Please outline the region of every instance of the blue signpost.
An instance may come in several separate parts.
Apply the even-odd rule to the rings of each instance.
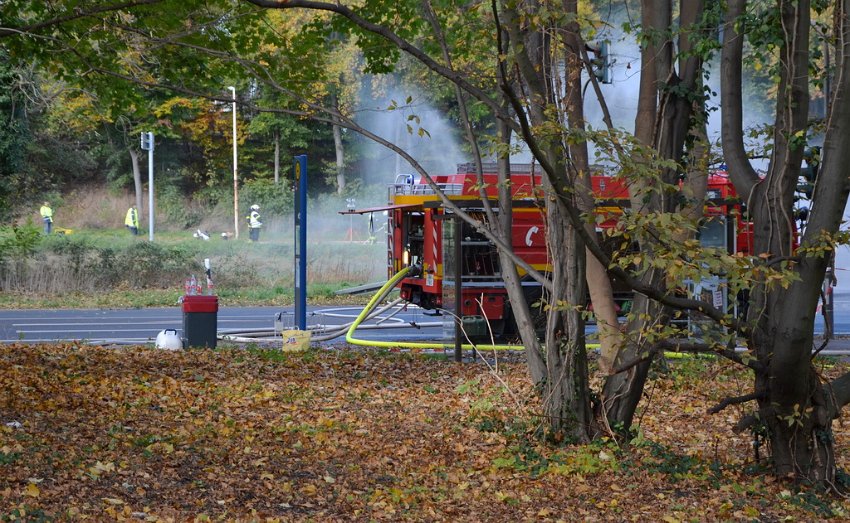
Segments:
[[[295,191],[294,200],[294,228],[295,232],[294,265],[295,272],[294,279],[294,293],[295,297],[294,312],[295,325],[297,329],[306,330],[306,288],[307,284],[306,279],[307,197],[307,155],[294,156],[294,187]]]

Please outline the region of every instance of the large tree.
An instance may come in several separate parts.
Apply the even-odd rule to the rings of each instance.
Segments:
[[[592,26],[576,2],[492,2],[459,6],[370,0],[354,6],[306,0],[247,0],[230,13],[225,4],[205,3],[200,12],[221,10],[214,25],[170,26],[151,17],[150,1],[129,5],[79,7],[61,16],[33,8],[20,11],[43,16],[19,19],[19,27],[0,29],[0,36],[40,34],[44,29],[82,22],[103,41],[110,38],[93,19],[139,12],[145,25],[157,57],[156,81],[141,70],[129,75],[91,44],[73,47],[75,52],[89,51],[76,64],[102,75],[215,98],[207,83],[190,83],[191,73],[211,59],[235,76],[249,77],[302,102],[298,114],[355,130],[402,155],[428,180],[430,175],[404,149],[358,126],[350,108],[326,106],[302,89],[322,75],[303,60],[303,54],[322,47],[331,32],[350,34],[361,48],[368,70],[389,72],[401,51],[452,87],[473,158],[480,165],[482,136],[469,117],[469,106],[485,106],[497,123],[502,182],[509,184],[507,157],[511,136],[519,136],[544,171],[552,272],[539,275],[510,250],[510,201],[503,186],[497,210],[485,204],[485,220],[469,216],[444,197],[445,205],[479,230],[499,247],[506,282],[526,349],[530,373],[540,395],[545,423],[551,435],[585,441],[607,426],[628,432],[653,356],[666,346],[711,350],[754,370],[754,392],[719,405],[757,401],[757,411],[741,423],[770,438],[777,474],[828,482],[835,476],[830,424],[850,398],[850,376],[823,384],[812,365],[813,317],[829,255],[840,238],[839,227],[850,184],[841,170],[850,151],[845,79],[848,63],[848,0],[836,3],[833,14],[837,61],[831,112],[825,124],[824,155],[812,202],[810,220],[795,251],[792,202],[807,135],[808,70],[818,65],[811,60],[809,30],[811,6],[808,1],[779,0],[750,13],[744,0],[728,1],[723,29],[722,89],[724,154],[739,193],[746,198],[755,233],[755,253],[747,260],[699,248],[694,239],[705,187],[703,62],[712,49],[706,32],[717,24],[700,2],[645,0],[641,3],[641,88],[634,132],[615,129],[608,118],[606,132],[593,131],[585,122],[582,78],[588,78],[601,104],[605,102],[593,74],[584,35]],[[761,179],[746,160],[740,100],[744,37],[750,32],[776,48],[776,114],[768,173]],[[632,212],[624,213],[613,231],[624,250],[606,251],[595,233],[587,143],[604,152],[630,186]],[[263,8],[316,10],[335,16],[310,25],[306,43],[276,42],[274,53],[264,53],[262,24],[245,23],[263,15],[249,4]],[[604,369],[609,372],[594,423],[587,376],[583,316],[585,274],[603,332]],[[710,276],[727,278],[730,289],[750,292],[749,317],[741,320],[687,293],[683,283]],[[546,289],[549,311],[545,338],[538,340],[531,311],[523,302],[517,267],[524,269]],[[696,312],[716,326],[700,343],[673,338],[681,334],[666,321],[682,312]],[[635,290],[637,303],[622,337],[612,308],[611,279]],[[170,63],[166,49],[180,49],[181,64]],[[734,348],[741,336],[751,352],[742,356]],[[179,8],[182,17],[199,6],[188,2]],[[299,61],[279,49],[300,53]]]
[[[723,404],[758,400],[759,412],[746,422],[763,426],[772,446],[776,474],[818,481],[832,481],[835,473],[830,424],[850,398],[850,377],[844,376],[828,386],[820,381],[812,363],[813,317],[830,250],[834,248],[850,185],[841,171],[850,138],[841,126],[848,120],[844,69],[847,65],[848,2],[839,2],[834,13],[839,73],[825,138],[822,168],[812,204],[812,217],[797,250],[793,251],[792,200],[805,144],[808,92],[810,3],[778,1],[770,16],[755,19],[772,22],[779,59],[777,105],[771,164],[763,181],[747,164],[741,138],[743,133],[739,93],[742,40],[739,31],[754,19],[745,17],[745,1],[731,1],[725,16],[722,82],[724,152],[738,191],[747,197],[754,222],[756,267],[748,276],[763,279],[752,284],[748,322],[739,322],[711,305],[668,292],[663,264],[635,274],[614,265],[582,226],[575,199],[576,178],[569,175],[569,160],[579,160],[577,172],[581,174],[581,152],[564,150],[563,142],[546,135],[548,123],[557,122],[561,128],[581,125],[581,113],[573,113],[571,122],[554,110],[558,91],[553,86],[559,70],[574,71],[575,63],[555,68],[551,27],[565,29],[576,14],[572,3],[559,15],[551,15],[553,6],[536,2],[502,4],[493,9],[494,34],[510,42],[500,52],[504,93],[513,104],[517,121],[504,122],[520,131],[548,176],[554,199],[548,227],[567,233],[562,238],[583,238],[613,275],[627,281],[638,293],[638,314],[633,316],[631,332],[647,333],[647,319],[666,316],[671,307],[698,311],[715,320],[733,342],[736,335],[743,335],[757,359],[742,358],[726,346],[716,351],[755,370],[755,393]],[[692,116],[701,114],[701,55],[695,44],[704,19],[700,2],[683,2],[680,7],[679,68],[674,69],[672,3],[646,0],[642,5],[644,37],[640,108],[630,162],[642,165],[652,158],[673,161],[658,170],[657,177],[643,183],[650,190],[633,192],[632,207],[655,218],[664,212],[690,213],[694,207],[677,203],[668,190],[651,191],[653,184],[676,188],[689,137],[699,136],[703,122]],[[552,427],[573,428],[584,423],[582,362],[568,356],[581,354],[580,320],[567,312],[559,329],[548,329],[546,357],[527,340],[530,367],[545,401],[559,395],[561,399],[548,407],[545,415],[560,421]],[[464,93],[491,104],[499,118],[511,118],[488,97],[453,71],[448,60],[435,60],[399,36],[390,27],[342,6],[311,2],[278,2],[251,0],[259,6],[286,8],[299,6],[334,11],[361,27],[385,38],[455,84]],[[651,351],[632,342],[617,360],[628,369],[608,380],[604,401],[618,398],[615,411],[605,410],[607,417],[628,427],[642,389]],[[551,299],[575,303],[581,269],[580,241],[573,239],[557,244],[564,247],[553,253],[555,282],[566,281]],[[660,247],[639,238],[642,256],[654,256]],[[792,274],[777,275],[774,267],[788,263]],[[793,280],[786,291],[781,283]],[[514,84],[508,79],[515,70]]]
[[[850,188],[845,166],[850,159],[850,101],[848,95],[850,64],[850,1],[839,1],[830,6],[833,23],[829,44],[835,46],[835,70],[825,69],[813,59],[811,42],[812,2],[780,0],[768,5],[730,0],[724,26],[721,88],[724,155],[737,190],[747,197],[754,224],[754,252],[765,265],[784,265],[794,274],[786,289],[761,278],[752,283],[750,313],[742,330],[754,359],[748,362],[755,375],[754,391],[739,402],[754,401],[758,406],[738,426],[766,435],[771,445],[776,473],[827,483],[835,479],[835,462],[831,424],[850,399],[850,375],[826,383],[813,363],[813,331],[816,308],[831,255],[840,239],[840,227]],[[775,61],[776,105],[769,163],[763,178],[750,163],[743,143],[742,54],[748,37],[756,47],[770,39]],[[834,88],[824,128],[822,160],[810,207],[809,221],[796,246],[792,204],[804,153],[812,134],[809,128],[810,73],[813,69]],[[815,1],[818,13],[828,4]]]

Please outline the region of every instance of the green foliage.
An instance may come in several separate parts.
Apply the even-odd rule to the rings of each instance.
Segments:
[[[697,457],[678,453],[660,443],[643,440],[644,445],[648,448],[654,460],[643,460],[640,465],[643,470],[666,474],[676,479],[693,479],[704,480],[710,477],[713,473],[711,469],[707,467],[705,463]]]
[[[613,441],[599,441],[590,445],[580,446],[556,453],[551,457],[547,472],[553,474],[565,476],[584,475],[592,475],[610,472],[616,472],[620,470],[621,466],[617,458],[619,450]]]
[[[288,236],[282,244],[276,241],[253,245],[244,240],[224,241],[216,236],[209,241],[199,241],[184,233],[159,232],[153,244],[120,230],[77,230],[72,234],[43,236],[39,228],[31,227],[31,237],[39,243],[26,254],[12,256],[9,248],[0,249],[0,307],[67,307],[71,302],[81,307],[122,307],[171,306],[182,291],[184,280],[192,274],[201,277],[204,258],[211,258],[216,291],[222,300],[235,305],[263,304],[286,305],[293,301],[293,278],[291,264],[282,261],[291,259],[292,251]],[[338,304],[358,302],[358,297],[341,297],[334,294],[340,288],[376,280],[383,266],[376,264],[381,246],[353,243],[335,246],[311,245],[308,250],[311,271],[315,271],[308,285],[310,300]],[[0,244],[15,242],[12,228],[0,229]]]
[[[25,257],[33,254],[42,240],[41,230],[33,224],[31,220],[24,225],[8,227],[0,227],[0,261],[6,258],[13,257]]]
[[[560,450],[544,455],[536,445],[538,443],[526,437],[516,438],[515,444],[507,448],[503,455],[493,460],[491,466],[494,470],[509,469],[519,473],[529,473],[533,478],[546,474],[572,477],[577,475],[586,476],[615,472],[621,469],[617,456],[620,452],[613,441],[601,441]]]
[[[791,504],[799,507],[821,518],[828,519],[837,518],[846,519],[848,515],[847,511],[830,497],[814,491],[801,489],[793,493],[787,490],[782,492],[782,498]]]
[[[57,521],[57,518],[51,514],[39,508],[31,507],[27,505],[21,505],[21,506],[9,509],[9,511],[0,513],[0,521],[5,522],[27,521],[29,523],[47,523]]]
[[[275,185],[273,180],[265,179],[248,180],[240,190],[240,200],[245,209],[254,204],[258,204],[261,209],[261,215],[271,214],[272,215],[283,215],[292,211],[294,205],[292,192],[288,180],[283,180]]]
[[[550,465],[549,459],[535,446],[533,442],[526,439],[522,439],[514,446],[508,448],[502,457],[495,458],[492,462],[492,468],[495,470],[507,468],[519,472],[528,473],[533,477],[538,477],[549,469]]]
[[[115,266],[121,268],[123,278],[131,287],[136,288],[171,286],[183,281],[187,274],[187,269],[192,267],[194,259],[192,253],[180,246],[169,246],[147,242],[137,242],[117,255],[115,259]]]
[[[13,181],[13,176],[19,175],[23,171],[25,146],[28,140],[29,134],[24,114],[23,93],[13,88],[16,72],[14,67],[10,64],[8,54],[0,49],[0,116],[5,124],[0,127],[0,219],[7,219],[10,207],[8,200],[11,195],[18,192],[16,185]]]
[[[157,197],[157,207],[166,217],[169,226],[175,227],[181,229],[190,229],[196,226],[201,220],[203,216],[199,210],[186,205],[186,198],[181,189],[176,184],[168,184],[163,186],[158,190]]]
[[[29,144],[29,155],[20,155],[28,148],[11,144],[8,150],[18,152],[20,163],[4,156],[4,137],[0,135],[0,168],[15,168],[0,177],[0,204],[4,194],[16,194],[32,201],[40,193],[76,180],[105,177],[120,187],[133,187],[128,148],[137,147],[139,130],[153,130],[157,136],[156,167],[159,181],[178,173],[181,189],[192,191],[210,182],[226,186],[230,160],[230,115],[206,98],[178,98],[166,89],[144,89],[110,74],[81,74],[94,68],[124,76],[131,73],[143,82],[159,82],[219,95],[229,83],[236,86],[241,100],[258,95],[265,98],[258,104],[273,109],[299,109],[290,97],[266,95],[275,91],[246,78],[243,67],[224,57],[238,51],[244,59],[262,61],[282,87],[290,82],[305,86],[324,74],[323,60],[317,58],[323,47],[299,39],[282,26],[293,24],[247,5],[218,0],[203,2],[191,0],[169,6],[166,17],[161,7],[138,6],[123,11],[102,10],[95,16],[76,16],[77,10],[89,8],[60,2],[48,12],[39,3],[17,2],[0,5],[0,16],[10,27],[36,25],[43,19],[63,18],[62,35],[73,35],[73,51],[61,37],[54,38],[52,26],[4,39],[5,53],[0,66],[0,83],[21,79],[14,67],[35,71],[45,82],[33,81],[30,100],[50,100],[46,106],[28,109],[19,96],[14,106],[22,118],[16,119],[5,113],[3,120],[22,123],[2,128],[13,132],[18,144]],[[259,113],[238,109],[240,158],[250,177],[270,174],[269,134],[274,131],[281,135],[283,164],[291,153],[334,154],[303,119],[279,113]],[[173,207],[169,219],[182,224],[196,225],[198,217]],[[302,59],[294,68],[281,51],[303,45]],[[20,91],[3,89],[0,112],[4,111],[5,94],[20,96]],[[218,56],[195,52],[201,46],[219,52]],[[55,84],[66,88],[57,95],[42,90],[55,89]],[[161,45],[166,40],[180,41],[176,46]],[[145,38],[131,28],[144,27]],[[11,206],[0,205],[1,212],[11,211]]]
[[[4,452],[0,451],[0,465],[10,465],[16,462],[21,456],[21,452]]]

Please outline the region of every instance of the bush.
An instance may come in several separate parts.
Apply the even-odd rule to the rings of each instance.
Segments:
[[[7,257],[25,257],[34,253],[42,239],[41,230],[37,227],[30,220],[25,224],[20,226],[4,227],[0,228],[0,261]]]
[[[193,255],[186,249],[179,246],[166,246],[156,243],[138,242],[116,254],[114,258],[114,266],[120,269],[120,281],[125,282],[130,288],[164,288],[177,286],[187,277],[187,268],[194,265]]]
[[[109,290],[119,287],[138,289],[165,288],[178,288],[191,271],[191,267],[198,265],[191,250],[181,246],[170,246],[146,242],[133,242],[125,247],[112,245],[97,246],[87,237],[76,238],[72,236],[53,235],[46,241],[42,241],[35,247],[12,236],[2,239],[2,244],[11,244],[11,249],[2,248],[3,253],[17,252],[21,254],[0,264],[0,285],[4,291],[31,293],[61,294],[67,292],[87,292]],[[37,229],[33,227],[34,233],[24,237],[38,241],[42,238]]]
[[[165,185],[161,190],[157,191],[158,202],[157,203],[158,214],[164,214],[166,219],[165,228],[176,229],[183,229],[196,227],[201,221],[204,216],[204,210],[197,206],[193,205],[187,205],[186,199],[179,187],[175,185]],[[155,229],[161,226],[155,223]]]
[[[265,179],[258,179],[247,181],[240,191],[240,200],[246,209],[255,204],[261,206],[261,212],[280,216],[292,211],[294,207],[293,199],[293,195],[287,180],[282,180],[279,184],[275,185],[273,180]]]

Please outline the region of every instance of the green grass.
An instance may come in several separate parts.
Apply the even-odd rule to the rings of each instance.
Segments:
[[[194,239],[185,232],[158,234],[152,244],[144,236],[132,237],[124,231],[111,230],[93,231],[89,230],[40,238],[33,255],[0,256],[0,308],[126,308],[174,306],[184,291],[184,281],[194,274],[198,280],[203,280],[204,258],[210,258],[217,295],[223,305],[289,305],[293,303],[294,287],[294,261],[292,241],[264,241],[254,244],[244,239],[227,241],[215,237],[208,241]],[[362,304],[369,296],[335,296],[336,290],[385,279],[386,246],[343,242],[309,243],[306,254],[308,301],[315,304]]]

